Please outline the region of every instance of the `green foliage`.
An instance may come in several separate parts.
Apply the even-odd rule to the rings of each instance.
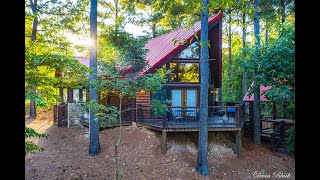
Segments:
[[[118,119],[121,112],[119,111],[117,107],[113,106],[107,107],[109,106],[105,107],[104,111],[98,113],[97,112],[95,117],[97,118],[99,122],[99,126],[103,128],[108,127],[113,127],[113,126],[117,121],[118,123]]]
[[[68,41],[67,34],[68,30],[75,32],[80,32],[82,29],[75,25],[83,21],[82,20],[84,9],[88,6],[88,2],[82,0],[74,1],[69,0],[63,1],[50,0],[45,2],[39,0],[37,3],[36,11],[31,11],[31,1],[25,1],[26,10],[25,17],[25,98],[27,103],[32,98],[36,103],[38,108],[50,108],[58,101],[62,101],[58,95],[57,87],[74,87],[84,82],[87,71],[86,67],[82,65],[73,57],[75,49]],[[33,30],[33,23],[36,16],[38,19],[38,23],[35,29],[35,39],[31,41],[31,37]],[[59,78],[55,77],[56,73],[64,75]],[[36,92],[32,91],[35,86],[36,88]]]
[[[79,84],[85,84],[86,75],[88,71],[87,67],[79,63],[79,61],[74,57],[51,53],[45,46],[49,44],[44,44],[40,42],[36,42],[26,47],[25,56],[25,100],[34,99],[38,107],[43,107],[47,108],[52,106],[52,105],[61,100],[58,94],[57,87],[75,87]],[[36,94],[32,90],[32,86],[36,86]],[[56,73],[64,75],[60,77],[55,77]]]
[[[93,113],[95,114],[96,121],[97,119],[99,123],[99,127],[105,128],[108,127],[112,127],[118,120],[119,115],[120,113],[117,108],[118,107],[113,106],[107,107],[105,105],[96,103],[92,99],[91,101],[87,101],[82,108],[82,110],[90,114]]]
[[[249,56],[251,56],[251,60],[245,62],[246,67],[252,70],[256,66],[258,71],[257,79],[262,85],[267,86],[273,86],[269,91],[265,92],[265,96],[270,100],[275,102],[280,105],[286,102],[287,107],[282,114],[286,114],[286,116],[294,119],[295,117],[294,113],[295,105],[295,40],[294,25],[287,23],[276,26],[278,33],[277,39],[272,39],[269,43],[262,46],[258,51],[261,51],[261,55],[257,56],[256,50],[253,48],[249,49]]]
[[[288,136],[288,151],[291,152],[295,152],[295,126],[293,126],[287,130],[286,133]]]
[[[45,134],[36,132],[35,130],[31,128],[25,127],[25,140],[26,138],[25,145],[25,154],[33,154],[39,151],[43,151],[45,149],[36,144],[26,139],[33,137],[36,138],[47,138],[47,135]]]
[[[170,100],[166,100],[162,101],[164,100],[153,99],[151,102],[151,107],[152,111],[156,117],[160,117],[164,115],[168,111],[168,107],[167,106],[170,102]]]

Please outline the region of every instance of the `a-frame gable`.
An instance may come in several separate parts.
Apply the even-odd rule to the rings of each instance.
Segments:
[[[160,67],[164,64],[170,60],[183,50],[188,47],[189,43],[182,44],[178,42],[194,42],[196,39],[194,34],[200,35],[201,25],[200,21],[195,23],[194,27],[189,29],[185,28],[181,28],[164,35],[149,40],[145,47],[147,49],[149,49],[149,51],[146,58],[148,63],[150,67],[147,72],[154,72],[155,69]],[[208,18],[209,29],[218,24],[221,24],[222,14],[216,14]]]

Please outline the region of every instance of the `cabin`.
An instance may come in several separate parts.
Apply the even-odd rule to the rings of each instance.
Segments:
[[[149,40],[145,46],[149,50],[146,56],[147,62],[150,65],[147,73],[154,73],[159,69],[171,69],[171,74],[167,75],[167,80],[162,89],[158,93],[144,92],[138,92],[137,98],[125,98],[123,103],[125,108],[132,108],[121,116],[125,123],[130,124],[135,121],[137,125],[162,132],[162,138],[161,149],[164,154],[166,150],[166,141],[167,133],[172,132],[186,132],[199,131],[199,127],[200,81],[200,46],[199,42],[201,27],[201,22],[197,21],[192,28],[181,28],[155,38]],[[208,131],[233,131],[236,137],[236,154],[240,155],[241,140],[244,116],[242,103],[234,103],[220,102],[216,101],[217,88],[222,87],[222,14],[215,14],[208,18],[209,58],[209,72],[208,125]],[[166,114],[160,117],[155,116],[150,105],[151,100],[155,98],[160,99],[168,99],[171,101]],[[88,100],[89,95],[82,90],[60,89],[61,96],[65,95],[66,103],[83,99]],[[118,106],[119,102],[118,96],[109,95],[105,99],[99,100],[99,103]],[[89,58],[77,57],[82,64],[89,66]],[[58,114],[58,108],[56,108],[56,114]]]

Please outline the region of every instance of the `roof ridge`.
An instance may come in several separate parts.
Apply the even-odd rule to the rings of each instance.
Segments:
[[[201,22],[201,20],[196,21],[194,22],[192,27],[179,27],[181,28],[175,29],[173,30],[161,35],[154,38],[149,39],[148,42],[152,40],[157,39],[164,36],[177,31],[182,29],[186,29],[187,28],[187,30],[194,28],[195,24],[199,22]],[[220,13],[215,13],[217,14],[214,14],[208,18],[209,21],[209,18],[213,17],[218,15]]]

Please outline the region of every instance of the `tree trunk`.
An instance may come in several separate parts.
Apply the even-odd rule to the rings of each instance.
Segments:
[[[245,25],[246,21],[245,17],[246,19],[246,13],[243,13],[242,26],[242,32],[243,48],[246,48],[246,27]],[[247,79],[246,69],[244,69],[243,76],[243,88],[242,93],[243,91],[243,97],[244,97],[247,91],[246,83]],[[243,51],[243,58],[244,60],[246,56],[246,52],[244,49]]]
[[[32,43],[36,40],[37,27],[38,23],[38,19],[36,14],[37,12],[37,0],[33,0],[35,1],[33,3],[32,0],[30,0],[31,7],[34,17],[34,19],[32,29],[32,33],[31,37]],[[29,104],[30,109],[29,116],[30,119],[35,119],[37,115],[36,110],[36,103],[32,97],[30,100],[30,106]],[[35,96],[36,94],[36,87],[35,85],[31,85],[31,91]],[[33,69],[35,69],[34,67]]]
[[[35,119],[36,117],[36,103],[31,97],[30,99],[30,103],[29,108],[30,106],[29,118],[31,119]],[[31,85],[31,92],[35,94],[36,94],[36,87],[35,85]]]
[[[266,22],[265,27],[266,25],[265,30],[265,37],[266,45],[268,45],[268,23],[266,18],[265,22],[266,20],[265,24]]]
[[[208,59],[209,61],[208,46],[208,11],[207,7],[208,3],[208,0],[202,0],[201,27],[201,43],[202,47],[201,48],[200,71],[201,80],[200,95],[200,116],[199,129],[198,152],[198,156],[196,170],[199,173],[203,176],[208,176],[207,154],[208,134],[207,128],[208,110],[208,99],[209,77],[209,66]]]
[[[151,27],[152,33],[152,38],[155,38],[156,36],[156,25],[154,22]]]
[[[232,46],[231,41],[232,43],[231,25],[232,18],[231,15],[231,11],[229,15],[228,28],[228,79],[231,80],[232,76],[231,72],[232,68]],[[228,92],[231,93],[232,93],[232,84],[229,80],[228,87]]]
[[[257,80],[257,65],[255,65],[254,72],[254,93],[253,112],[253,140],[254,144],[261,144],[261,130],[260,125],[261,127],[260,120],[260,84]],[[260,39],[259,35],[260,33],[259,14],[258,10],[259,4],[259,0],[254,0],[255,11],[254,16],[254,36],[256,39],[255,46],[257,55],[260,56]]]
[[[285,5],[284,0],[282,0],[280,1],[281,11],[281,16],[282,14],[281,18],[281,22],[284,23],[286,19],[285,18]]]
[[[116,0],[114,1],[115,5],[115,37],[117,37],[119,28],[118,20],[119,6],[119,0]]]
[[[124,97],[120,96],[120,100],[119,109],[120,113],[119,120],[119,135],[117,143],[115,145],[115,151],[116,167],[116,180],[120,180],[121,178],[121,173],[119,165],[120,158],[119,151],[119,147],[121,143],[122,133],[122,116],[121,118],[122,112],[122,98]]]
[[[92,41],[92,45],[90,47],[90,67],[92,71],[89,78],[91,82],[97,79],[97,0],[91,0],[90,15],[90,37]],[[99,123],[95,116],[95,111],[91,111],[90,116],[89,129],[90,127],[90,138],[89,153],[92,157],[100,152],[99,133]],[[90,100],[92,100],[96,103],[98,103],[98,95],[97,90],[93,88],[95,87],[90,87],[89,92],[90,96]]]

